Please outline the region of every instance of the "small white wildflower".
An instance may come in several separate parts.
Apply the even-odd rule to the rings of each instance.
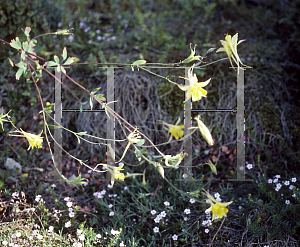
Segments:
[[[109,204],[108,207],[111,208],[113,207],[113,204]]]
[[[49,233],[53,232],[54,228],[53,226],[50,226],[48,230]]]
[[[184,212],[186,214],[190,214],[191,210],[190,212],[190,209],[185,209]]]
[[[99,234],[98,234],[94,237],[97,239],[99,239],[103,237]]]
[[[87,32],[91,30],[91,27],[86,27],[84,30],[84,32]]]
[[[66,204],[68,208],[69,206],[69,208],[73,206],[71,205],[74,204],[70,201],[69,200]]]
[[[82,244],[79,242],[74,242],[73,245],[73,247],[82,247]]]
[[[83,234],[82,234],[78,236],[78,239],[82,241],[86,240],[85,239],[85,235]]]
[[[290,185],[290,181],[286,181],[285,180],[284,185]]]
[[[188,177],[188,175],[184,173],[182,176],[184,179]]]
[[[154,215],[156,214],[156,210],[151,210],[151,214]]]
[[[275,175],[275,178],[281,178],[281,176],[279,175]]]
[[[114,212],[112,210],[109,214],[109,216],[114,216]]]
[[[128,190],[128,186],[126,186],[125,185],[124,190]]]
[[[293,182],[296,182],[297,180],[297,178],[295,177],[293,178],[291,178],[292,183]]]
[[[38,233],[37,238],[40,240],[44,239],[43,238],[43,236],[39,234]]]
[[[166,206],[170,206],[170,203],[167,201],[165,201],[164,204]]]
[[[160,213],[161,217],[165,217],[166,215],[165,211],[163,211]]]
[[[71,222],[69,221],[65,223],[65,227],[68,228],[71,226]]]
[[[72,218],[76,215],[75,214],[74,212],[69,212],[69,217]]]
[[[154,219],[155,223],[159,223],[159,222],[161,218],[157,217]]]
[[[2,243],[5,247],[8,243],[7,241],[2,241]]]
[[[273,183],[277,183],[278,181],[277,177],[276,179],[273,180]]]
[[[99,41],[103,39],[102,36],[97,36],[97,40]]]
[[[174,241],[178,240],[178,237],[175,233],[172,237],[172,238]]]
[[[74,39],[74,36],[73,35],[69,35],[68,38],[69,42],[71,42],[72,43]]]
[[[65,196],[64,201],[69,201],[70,199],[70,197],[66,197]]]
[[[251,164],[247,164],[247,169],[249,169],[249,170],[253,168],[253,165]]]
[[[274,190],[279,191],[282,186],[279,182],[277,185],[276,183],[276,189]]]
[[[126,244],[125,246],[124,241],[122,241],[119,246],[122,247],[126,247]]]
[[[268,179],[268,183],[270,184],[274,181],[272,179]]]
[[[79,24],[79,28],[85,28],[86,26],[87,25],[83,22],[80,22]]]
[[[285,202],[287,205],[290,204],[290,200],[286,200]]]
[[[291,190],[293,190],[294,186],[295,185],[290,185],[289,188]]]
[[[116,231],[112,229],[111,232],[112,235],[116,235],[120,234],[120,232],[116,230]]]
[[[12,192],[12,197],[17,198],[19,197],[19,192],[14,192],[13,194]]]
[[[240,206],[238,207],[240,211],[243,207],[241,206]]]
[[[98,35],[101,31],[102,30],[96,30],[96,32]]]
[[[17,238],[21,237],[21,233],[19,232],[17,232],[16,235],[16,237],[19,237]]]
[[[195,204],[195,199],[194,198],[190,198],[189,202],[193,204],[194,202]]]
[[[49,187],[56,188],[57,187],[56,184],[53,184]]]
[[[42,196],[41,195],[37,195],[35,199],[35,201],[39,202],[41,200]]]
[[[205,229],[205,233],[209,233],[209,229]]]
[[[113,189],[113,185],[109,184],[106,186],[111,189],[112,187]]]
[[[296,194],[294,194],[291,196],[295,198],[296,196]]]
[[[159,232],[159,228],[158,227],[154,227],[153,229],[154,233],[155,233]]]

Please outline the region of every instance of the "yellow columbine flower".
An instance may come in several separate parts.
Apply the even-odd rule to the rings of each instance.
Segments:
[[[128,135],[128,139],[130,143],[136,144],[137,142],[141,140],[140,138],[142,137],[138,135],[140,134],[137,132],[137,128],[135,128],[135,130]]]
[[[177,139],[181,138],[184,134],[184,131],[182,129],[186,127],[183,125],[178,125],[180,121],[180,117],[179,116],[178,120],[175,125],[169,124],[163,121],[161,121],[164,125],[168,126],[168,128],[164,127],[165,130],[168,130],[168,136],[170,132],[172,134],[169,139],[168,141],[171,141],[172,137],[172,135]]]
[[[125,175],[121,172],[119,171],[123,170],[125,170],[121,168],[125,165],[123,163],[119,163],[122,164],[118,167],[112,166],[105,164],[101,164],[110,172],[111,176],[111,184],[114,185],[114,183],[115,179],[119,179],[123,181],[124,181],[125,177]]]
[[[4,131],[3,126],[3,122],[10,122],[10,120],[6,120],[2,118],[8,117],[6,118],[10,119],[10,116],[7,114],[9,114],[11,110],[6,114],[4,116],[3,112],[4,114],[4,110],[2,108],[2,112],[0,116],[0,123],[2,127],[3,132]]]
[[[172,167],[173,168],[179,166],[179,165],[184,158],[185,155],[188,155],[182,152],[181,153],[176,155],[177,156],[165,155],[164,157],[165,161],[165,165],[168,167]]]
[[[238,42],[237,43],[238,37],[238,33],[236,33],[232,38],[231,35],[226,34],[225,41],[224,40],[220,40],[221,44],[222,42],[223,47],[219,48],[216,52],[220,52],[224,51],[227,53],[227,57],[228,55],[232,68],[233,66],[232,62],[231,57],[237,65],[239,70],[240,65],[238,64],[244,65],[241,61],[237,52],[237,45],[238,45],[247,39],[241,40]]]
[[[213,138],[212,140],[212,136],[209,130],[200,119],[200,115],[198,115],[198,116],[194,118],[197,122],[198,123],[198,127],[202,135],[209,145],[213,145],[214,143]]]
[[[210,212],[211,210],[213,214],[212,219],[213,221],[215,218],[216,214],[218,215],[220,219],[224,217],[226,217],[227,212],[229,211],[226,207],[232,203],[233,201],[228,202],[226,203],[222,203],[214,199],[208,192],[204,190],[205,192],[206,193],[202,193],[206,195],[210,203],[211,207],[206,210],[205,212]]]
[[[17,130],[11,132],[17,132],[23,135],[11,135],[10,133],[10,136],[25,137],[28,141],[30,145],[27,150],[28,150],[35,147],[40,148],[42,147],[43,137],[41,137],[42,132],[38,135],[33,134],[29,133],[26,132],[21,129],[21,131]]]
[[[186,101],[188,101],[192,96],[192,101],[196,101],[201,100],[202,97],[206,97],[207,93],[208,92],[204,89],[202,88],[205,87],[211,80],[211,78],[204,82],[198,82],[198,80],[195,73],[194,75],[193,73],[193,69],[194,65],[189,69],[188,74],[188,78],[181,77],[181,78],[188,79],[190,85],[186,85],[184,86],[178,85],[179,88],[184,91],[188,91],[186,93]]]

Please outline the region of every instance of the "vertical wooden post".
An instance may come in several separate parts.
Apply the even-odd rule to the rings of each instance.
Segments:
[[[113,114],[108,113],[109,117],[107,115],[107,144],[111,146],[112,155],[109,151],[108,145],[107,148],[107,164],[110,165],[114,165],[115,163],[115,118]],[[114,100],[114,68],[112,67],[108,67],[107,70],[107,103],[115,101]],[[113,111],[114,109],[114,103],[109,104],[109,106]],[[110,180],[110,174],[111,173],[107,172],[107,179]]]

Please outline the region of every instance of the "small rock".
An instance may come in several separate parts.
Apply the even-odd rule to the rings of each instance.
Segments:
[[[7,158],[4,165],[6,168],[6,169],[10,170],[14,170],[15,172],[13,173],[17,174],[21,174],[22,172],[22,165],[21,167],[20,163],[16,162],[15,160],[11,158]]]
[[[19,180],[18,179],[13,177],[14,176],[9,176],[7,179],[7,183],[9,184],[13,184],[18,182]]]

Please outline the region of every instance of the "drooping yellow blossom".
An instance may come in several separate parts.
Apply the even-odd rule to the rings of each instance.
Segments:
[[[134,131],[129,134],[127,138],[128,138],[129,141],[127,145],[121,158],[117,163],[121,162],[125,155],[127,151],[131,144],[136,144],[140,146],[139,143],[140,141],[142,146],[143,145],[144,139],[139,139],[142,137],[140,136],[139,135],[139,134],[137,130],[137,126]]]
[[[180,121],[180,117],[179,116],[178,120],[175,125],[169,124],[163,121],[161,121],[162,123],[163,124],[167,126],[168,127],[164,127],[165,130],[168,130],[168,136],[171,132],[171,135],[168,141],[171,141],[173,135],[176,139],[176,140],[180,138],[184,135],[184,131],[182,129],[186,128],[185,127],[184,125],[178,125]]]
[[[3,118],[8,117],[6,118],[10,119],[10,116],[8,115],[10,112],[10,110],[7,114],[3,114],[4,110],[3,112],[3,108],[0,116],[0,123],[2,127],[3,132],[4,131],[3,126],[3,122],[10,122],[10,120],[6,120]]]
[[[213,221],[215,218],[216,214],[218,215],[220,219],[224,217],[226,217],[227,212],[229,211],[226,207],[232,203],[233,201],[228,202],[226,203],[222,203],[214,199],[208,192],[204,190],[205,192],[206,193],[202,193],[206,195],[210,203],[211,207],[206,210],[205,212],[210,212],[211,210],[213,214],[212,219]]]
[[[113,166],[105,164],[101,164],[110,172],[111,176],[111,184],[114,185],[114,183],[115,179],[119,179],[123,181],[124,181],[125,177],[125,175],[121,172],[119,171],[123,170],[125,170],[121,168],[125,165],[123,163],[119,163],[122,164],[118,167]]]
[[[185,155],[187,155],[187,153],[184,154],[183,152],[180,153],[175,156],[167,155],[164,156],[165,161],[165,165],[168,167],[172,167],[173,168],[178,167],[181,162],[184,158]]]
[[[137,132],[137,127],[135,130],[128,135],[128,139],[130,143],[134,143],[135,144],[142,139],[139,139],[142,137],[138,135],[140,134]]]
[[[200,119],[200,115],[198,115],[198,116],[194,118],[197,122],[198,123],[198,127],[202,135],[209,145],[213,145],[214,143],[213,138],[212,140],[212,136],[209,130]]]
[[[229,59],[232,67],[234,67],[231,59],[232,58],[238,67],[238,73],[239,71],[239,67],[244,65],[241,61],[237,52],[237,45],[238,45],[247,39],[241,40],[238,42],[237,43],[238,37],[238,33],[236,33],[232,38],[231,35],[226,34],[225,41],[224,40],[220,40],[220,41],[223,46],[224,47],[219,48],[216,52],[220,52],[224,51],[226,52]]]
[[[202,97],[206,97],[207,93],[208,92],[204,89],[202,88],[205,87],[211,80],[211,78],[204,82],[198,82],[198,80],[196,74],[193,74],[193,69],[194,65],[189,69],[188,74],[188,78],[181,77],[181,78],[188,79],[190,85],[184,85],[186,86],[178,85],[178,86],[181,90],[186,91],[186,101],[188,101],[192,96],[192,101],[196,101],[201,100]]]
[[[42,147],[43,137],[41,137],[42,132],[38,135],[33,134],[29,133],[26,132],[21,129],[21,131],[17,130],[11,132],[16,132],[21,134],[23,135],[11,135],[10,133],[10,136],[25,137],[28,141],[30,145],[27,150],[28,150],[35,147],[40,148]]]

